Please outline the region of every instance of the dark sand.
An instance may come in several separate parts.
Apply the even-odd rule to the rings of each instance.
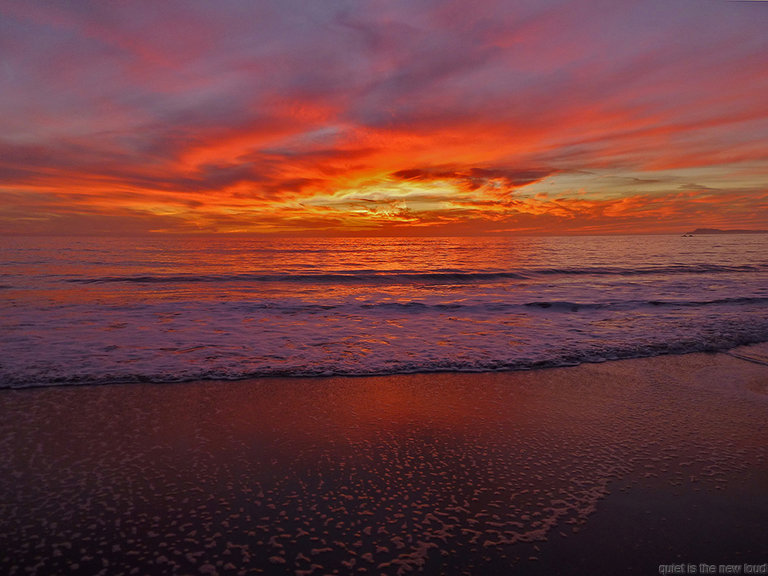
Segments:
[[[480,374],[439,374],[362,378],[271,379],[247,381],[0,391],[0,574],[543,574],[660,574],[659,565],[707,565],[768,563],[768,366],[723,354],[690,354],[527,372]]]

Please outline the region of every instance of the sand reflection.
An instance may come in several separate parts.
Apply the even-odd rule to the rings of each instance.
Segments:
[[[505,571],[518,564],[537,562],[545,542],[576,536],[615,486],[714,491],[726,489],[729,479],[765,468],[765,446],[758,431],[732,425],[736,420],[764,416],[765,405],[749,397],[748,386],[696,385],[696,403],[690,401],[696,373],[713,370],[711,357],[698,355],[661,361],[648,360],[527,373],[470,375],[440,374],[373,378],[270,380],[244,382],[14,391],[2,393],[2,448],[10,456],[2,465],[4,513],[0,525],[8,551],[2,562],[6,572],[106,574],[139,573],[253,574],[406,573],[456,574]],[[675,386],[663,385],[675,373]],[[701,416],[717,412],[717,420]]]

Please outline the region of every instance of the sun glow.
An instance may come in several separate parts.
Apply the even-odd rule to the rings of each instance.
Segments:
[[[162,35],[152,33],[142,9],[126,5],[90,12],[43,4],[2,4],[3,61],[0,88],[0,232],[26,234],[245,232],[278,234],[423,234],[675,232],[692,227],[768,228],[768,165],[764,144],[768,137],[766,54],[768,14],[738,3],[696,4],[694,25],[688,12],[671,10],[652,19],[655,42],[649,45],[647,10],[566,3],[551,11],[536,3],[507,10],[481,0],[476,12],[449,15],[438,8],[368,6],[351,21],[332,5],[313,12],[311,26],[304,12],[278,8],[249,20],[229,4],[185,9],[184,26]],[[176,21],[174,7],[158,7],[152,21]],[[239,26],[242,20],[261,22],[256,43],[253,29]],[[718,55],[702,61],[700,53]]]

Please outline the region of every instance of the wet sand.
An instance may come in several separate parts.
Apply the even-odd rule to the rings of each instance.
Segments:
[[[768,560],[768,366],[749,360],[749,349],[740,357],[723,354],[692,354],[514,373],[408,375],[360,378],[268,379],[247,381],[10,390],[0,392],[0,574],[549,574],[660,574],[660,566],[712,564],[759,565]]]

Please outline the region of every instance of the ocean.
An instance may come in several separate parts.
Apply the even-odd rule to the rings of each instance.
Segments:
[[[768,341],[768,235],[557,237],[252,239],[231,237],[65,238],[4,237],[0,249],[0,387],[240,379],[261,376],[373,375],[422,372],[522,370],[672,353],[727,350],[739,345]]]

